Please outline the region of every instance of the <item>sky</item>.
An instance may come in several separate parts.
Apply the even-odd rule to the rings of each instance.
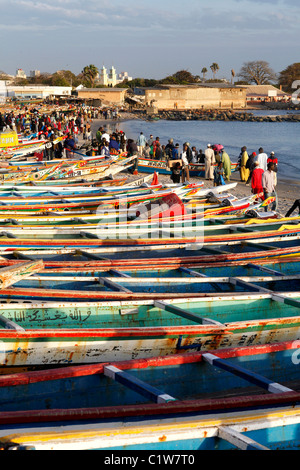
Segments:
[[[0,70],[13,75],[19,67],[28,75],[31,70],[52,73],[58,70],[70,70],[77,76],[86,65],[94,64],[99,70],[103,65],[108,69],[114,66],[118,72],[126,71],[133,77],[161,79],[183,69],[200,76],[203,66],[209,70],[206,78],[213,78],[209,66],[215,61],[220,68],[215,78],[230,78],[232,68],[236,75],[245,61],[266,60],[277,74],[295,61],[299,63],[300,0],[106,0],[0,0]]]

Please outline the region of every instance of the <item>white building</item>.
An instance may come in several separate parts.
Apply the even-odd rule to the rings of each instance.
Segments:
[[[0,103],[5,103],[7,95],[7,90],[6,81],[4,80],[0,80]]]
[[[116,70],[113,66],[107,74],[107,70],[104,65],[100,71],[99,78],[99,83],[105,86],[110,86],[114,87],[117,83],[117,79]]]
[[[34,71],[30,71],[30,77],[35,78],[35,77],[39,77],[41,74],[39,70],[32,70]]]
[[[111,86],[113,87],[119,83],[121,83],[125,80],[131,81],[133,77],[129,77],[128,72],[122,72],[117,75],[116,70],[112,65],[111,69],[108,72],[104,65],[99,73],[98,82],[100,84],[106,86]]]
[[[26,79],[27,76],[26,75],[24,71],[22,70],[24,69],[17,69],[16,74],[16,78],[21,78]]]
[[[133,80],[133,77],[130,77],[128,74],[128,72],[122,72],[118,74],[118,83],[122,83],[124,80],[131,81]]]
[[[72,91],[72,87],[47,86],[45,85],[36,85],[18,86],[10,85],[6,87],[6,95],[8,98],[27,99],[42,99],[60,97],[70,96]]]

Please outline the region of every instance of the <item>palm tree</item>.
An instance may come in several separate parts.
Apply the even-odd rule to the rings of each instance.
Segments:
[[[92,64],[88,66],[85,66],[82,72],[83,75],[86,80],[90,82],[92,88],[94,87],[94,83],[96,78],[98,74],[98,68],[94,65]]]
[[[210,67],[210,70],[211,68],[213,75],[214,80],[215,78],[216,73],[219,69],[219,65],[217,63],[213,63]]]
[[[205,76],[208,71],[206,67],[203,67],[201,71],[201,72],[203,75],[203,79],[205,82]]]

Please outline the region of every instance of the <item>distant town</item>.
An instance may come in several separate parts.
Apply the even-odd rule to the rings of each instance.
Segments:
[[[218,63],[212,63],[209,68],[211,75],[206,67],[201,68],[201,75],[193,75],[187,70],[181,70],[160,80],[145,78],[134,78],[126,71],[118,73],[114,65],[108,69],[103,65],[100,70],[93,64],[85,66],[80,74],[76,75],[68,70],[58,70],[54,74],[42,73],[38,70],[30,70],[28,77],[23,69],[19,68],[14,76],[0,72],[0,100],[2,104],[9,101],[28,100],[52,100],[65,98],[76,99],[98,105],[122,106],[126,104],[135,109],[142,108],[150,113],[154,113],[162,110],[186,110],[215,108],[224,109],[241,109],[262,104],[279,103],[287,104],[292,102],[294,84],[300,76],[300,63],[292,64],[278,74],[273,71],[267,62],[263,61],[245,62],[237,74],[231,69],[231,79],[220,78],[220,69]]]

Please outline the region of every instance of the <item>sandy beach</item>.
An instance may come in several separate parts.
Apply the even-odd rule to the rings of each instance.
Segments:
[[[278,177],[278,183],[276,189],[278,200],[278,211],[280,215],[284,216],[289,208],[291,207],[295,200],[300,198],[299,193],[300,185],[298,181],[286,180],[280,178],[280,171],[277,177]],[[92,121],[91,128],[92,134],[95,135],[100,126],[117,125],[118,130],[122,130],[122,122],[133,119],[137,119],[135,115],[128,112],[122,114],[122,118],[117,120],[102,120],[98,119]],[[231,176],[231,182],[237,182],[237,186],[233,192],[238,198],[246,197],[251,195],[251,187],[245,185],[245,183],[241,182],[239,172],[234,172]],[[212,184],[211,182],[199,177],[190,179],[191,182],[204,181],[204,188],[211,188]],[[160,174],[158,178],[160,183],[172,183],[169,176]],[[129,174],[129,181],[145,176],[145,173],[139,173],[139,175],[134,177]],[[297,211],[293,213],[294,216],[298,215]],[[82,143],[81,138],[78,142]]]

